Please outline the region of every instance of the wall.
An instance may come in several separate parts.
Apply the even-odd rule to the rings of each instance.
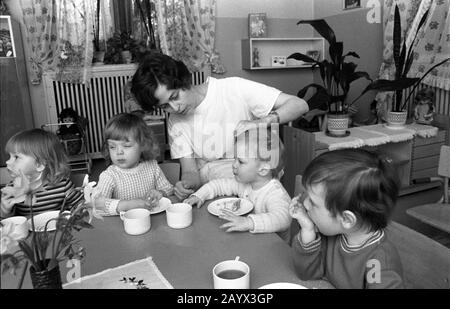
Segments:
[[[245,1],[239,0],[218,0],[217,5],[216,36],[216,47],[227,70],[226,74],[218,75],[212,75],[218,78],[233,76],[238,76],[269,85],[277,88],[289,94],[296,94],[303,84],[312,83],[312,75],[310,69],[288,69],[249,71],[242,69],[241,56],[241,39],[248,38],[248,14],[264,12],[267,14],[268,37],[311,37],[314,32],[310,29],[301,29],[295,24],[301,19],[311,19],[313,15],[313,0],[249,0]]]

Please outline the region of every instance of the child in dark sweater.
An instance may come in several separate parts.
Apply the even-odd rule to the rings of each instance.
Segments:
[[[302,180],[306,192],[292,200],[290,207],[290,215],[297,220],[300,226],[300,231],[292,243],[296,271],[302,280],[309,280],[325,278],[337,288],[403,288],[401,263],[397,250],[385,235],[384,231],[398,195],[398,184],[394,169],[388,162],[367,151],[351,149],[327,152],[314,159],[305,170]]]

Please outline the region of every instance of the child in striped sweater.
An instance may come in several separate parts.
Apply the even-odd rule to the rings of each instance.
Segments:
[[[74,185],[69,178],[70,170],[64,148],[55,134],[41,129],[33,129],[20,132],[11,137],[8,141],[5,148],[10,157],[6,162],[7,169],[13,179],[12,183],[2,188],[1,209],[1,217],[7,217],[13,215],[27,216],[31,214],[30,204],[33,208],[33,214],[38,214],[42,212],[53,210],[60,210],[64,203],[64,209],[69,210],[83,201],[82,192],[75,190]]]
[[[277,178],[283,168],[283,146],[276,131],[268,130],[266,124],[247,131],[238,136],[235,145],[235,160],[233,164],[233,170],[234,178],[226,178],[213,180],[204,185],[200,189],[185,200],[185,202],[199,207],[207,200],[220,196],[236,195],[240,198],[246,199],[253,203],[254,209],[252,213],[247,216],[237,216],[231,211],[223,209],[220,217],[228,222],[220,226],[228,232],[237,231],[248,231],[252,233],[264,233],[277,232],[280,237],[287,241],[289,237],[289,229],[291,221],[288,210],[290,199],[289,195]]]
[[[116,215],[123,211],[135,208],[144,208],[151,209],[158,205],[158,201],[164,196],[169,196],[173,194],[173,186],[167,179],[154,158],[159,154],[159,148],[151,130],[139,115],[123,113],[115,116],[109,120],[104,129],[104,137],[103,154],[107,162],[113,164],[100,174],[97,189],[101,197],[95,203],[97,210],[106,215]]]

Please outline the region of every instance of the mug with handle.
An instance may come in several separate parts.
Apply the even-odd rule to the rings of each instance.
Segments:
[[[124,228],[126,233],[130,235],[138,235],[143,234],[150,230],[151,226],[150,211],[146,209],[142,208],[135,208],[137,209],[132,209],[125,212],[120,212],[120,217],[124,223]]]

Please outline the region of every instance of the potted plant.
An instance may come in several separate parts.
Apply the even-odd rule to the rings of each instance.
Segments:
[[[105,53],[104,47],[103,49],[101,44],[100,43],[100,4],[101,6],[100,0],[97,0],[95,15],[94,32],[94,42],[93,40],[94,46],[93,62],[95,66],[96,65],[103,64]]]
[[[30,274],[34,289],[58,289],[62,288],[62,284],[61,275],[59,269],[59,263],[64,260],[69,260],[73,258],[81,259],[84,255],[84,250],[78,243],[73,234],[74,231],[79,231],[84,228],[93,228],[90,223],[92,208],[92,199],[94,195],[93,183],[87,183],[87,176],[82,188],[76,188],[73,190],[83,190],[85,198],[79,204],[68,211],[63,211],[64,207],[64,202],[59,213],[55,218],[49,220],[42,229],[37,227],[35,222],[31,200],[32,193],[40,190],[42,183],[36,185],[36,183],[30,184],[26,177],[22,177],[22,184],[21,188],[14,188],[10,187],[9,189],[19,192],[15,198],[18,202],[27,199],[30,204],[30,209],[31,217],[29,221],[30,223],[31,232],[27,238],[23,239],[16,239],[14,235],[14,227],[12,223],[7,226],[0,226],[2,247],[1,250],[1,257],[2,273],[11,269],[15,270],[22,261],[26,261],[20,281],[20,288],[29,262],[30,266]],[[54,228],[49,228],[52,224]]]
[[[114,64],[121,63],[131,63],[133,59],[133,54],[138,46],[138,42],[134,39],[130,32],[123,31],[125,32],[116,32],[111,38],[107,40],[107,52],[105,56],[105,63],[110,63]]]
[[[313,83],[304,87],[298,92],[297,96],[303,99],[310,88],[315,89],[315,93],[307,101],[310,108],[309,117],[312,118],[316,115],[327,113],[327,129],[331,135],[340,136],[345,135],[348,127],[349,119],[347,97],[351,83],[361,78],[365,78],[371,80],[368,72],[356,71],[357,65],[352,62],[346,62],[345,59],[349,56],[359,58],[359,55],[354,52],[349,52],[344,55],[343,46],[343,42],[338,42],[332,29],[324,19],[316,20],[301,20],[296,24],[310,24],[329,44],[329,59],[320,60],[301,53],[296,53],[289,55],[288,60],[290,58],[312,64],[312,68],[318,67],[320,71],[320,75],[322,80],[322,84]]]
[[[408,114],[407,108],[412,95],[421,82],[432,70],[450,60],[450,57],[444,60],[431,67],[422,77],[417,77],[411,78],[407,76],[415,58],[415,53],[413,47],[416,42],[418,35],[426,21],[429,10],[427,10],[420,21],[412,41],[408,47],[406,45],[406,38],[404,38],[402,44],[401,32],[401,19],[398,6],[396,4],[394,16],[393,41],[393,46],[395,69],[395,75],[393,80],[379,79],[371,82],[356,100],[367,92],[372,90],[379,91],[393,91],[394,93],[391,109],[387,114],[387,119],[388,127],[397,128],[401,128],[406,122]],[[413,87],[406,99],[403,99],[403,90],[412,87]]]

